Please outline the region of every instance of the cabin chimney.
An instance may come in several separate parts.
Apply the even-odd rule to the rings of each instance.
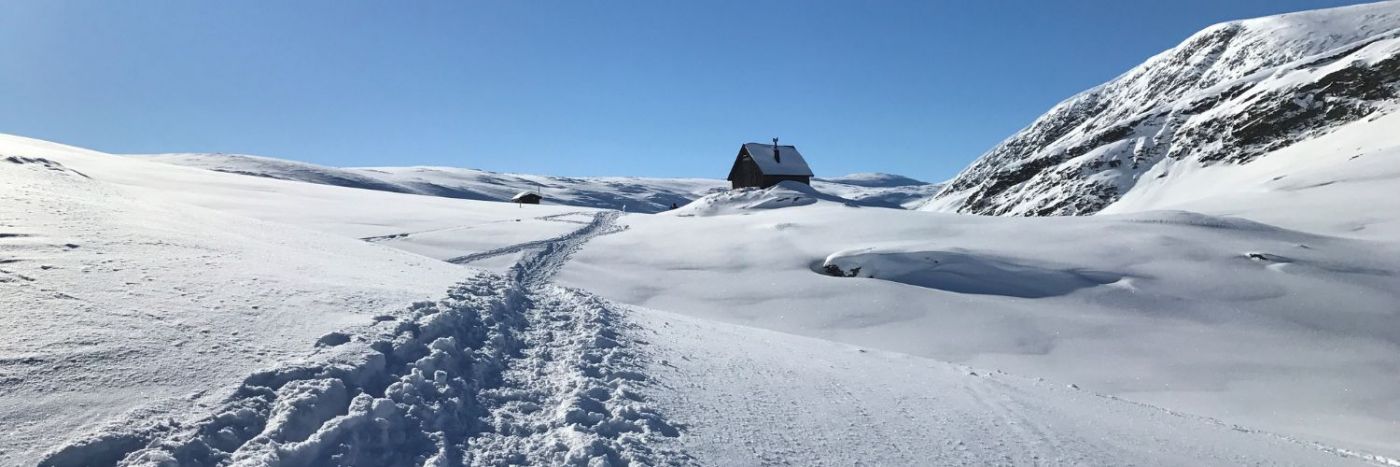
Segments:
[[[772,138],[773,144],[773,154],[775,161],[780,164],[781,162],[780,150],[778,144],[779,138],[775,137]]]

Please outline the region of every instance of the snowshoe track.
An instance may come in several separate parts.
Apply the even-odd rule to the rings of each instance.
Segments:
[[[548,284],[549,278],[591,237],[612,231],[618,212],[604,212],[574,233],[541,243],[505,276],[482,274],[455,286],[442,301],[416,303],[397,319],[346,332],[349,341],[322,350],[308,362],[250,375],[214,416],[193,423],[161,422],[96,436],[52,453],[41,465],[224,466],[413,466],[534,464],[573,465],[685,464],[690,458],[665,441],[680,435],[679,429],[647,404],[645,362],[619,309],[593,295]]]

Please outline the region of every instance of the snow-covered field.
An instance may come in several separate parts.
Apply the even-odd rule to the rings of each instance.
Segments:
[[[610,462],[650,464],[1207,464],[1346,464],[1395,457],[1395,281],[1400,255],[1392,243],[1290,230],[1243,220],[1177,211],[1050,219],[970,217],[867,206],[801,187],[726,193],[662,215],[449,199],[230,174],[108,155],[14,136],[0,143],[4,195],[0,306],[8,327],[0,352],[1,463],[65,465],[209,465],[382,465]]]
[[[311,353],[319,337],[399,309],[412,302],[440,297],[445,289],[469,275],[451,264],[356,239],[402,232],[499,224],[580,210],[535,205],[527,217],[517,206],[348,189],[217,173],[125,158],[5,135],[0,140],[0,306],[5,328],[0,344],[0,425],[6,426],[0,447],[0,465],[22,464],[64,440],[130,415],[138,418],[193,411],[226,398],[228,388],[256,369],[275,366]],[[549,232],[526,230],[479,239],[473,247],[485,250],[549,236]]]
[[[783,188],[715,195],[664,215],[625,218],[629,231],[597,241],[564,270],[561,280],[624,303],[1051,379],[1187,412],[1212,415],[1268,429],[1400,456],[1400,260],[1400,207],[1389,193],[1400,193],[1400,115],[1389,114],[1343,126],[1336,132],[1281,150],[1251,165],[1224,167],[1171,166],[1102,214],[1091,217],[995,218],[850,207]]]
[[[1400,359],[1396,313],[1400,298],[1400,250],[1396,244],[1309,234],[1239,219],[1184,212],[1155,212],[1083,218],[989,218],[862,208],[819,202],[747,215],[627,217],[628,231],[595,241],[566,268],[560,280],[617,301],[743,325],[766,328],[1050,379],[1190,412],[1216,415],[1268,429],[1395,452],[1400,433]],[[837,267],[846,278],[825,275],[827,265]]]

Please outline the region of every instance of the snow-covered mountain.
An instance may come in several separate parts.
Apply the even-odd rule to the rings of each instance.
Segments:
[[[979,158],[950,182],[922,209],[993,215],[1078,215],[1099,212],[1136,190],[1181,179],[1174,174],[1254,164],[1287,147],[1396,110],[1400,91],[1400,2],[1385,2],[1222,23],[1205,29],[1111,81],[1069,98]],[[1265,180],[1235,180],[1249,184]]]
[[[143,158],[173,164],[238,174],[356,188],[483,201],[504,201],[523,191],[541,191],[546,203],[653,213],[668,210],[673,204],[684,205],[707,194],[728,189],[729,183],[723,180],[699,178],[589,177],[567,177],[493,172],[475,169],[444,167],[396,167],[336,168],[289,160],[249,155],[210,153],[179,153],[136,156]],[[938,190],[937,185],[897,175],[872,173],[814,180],[813,185],[822,191],[856,201],[890,207],[914,207]]]

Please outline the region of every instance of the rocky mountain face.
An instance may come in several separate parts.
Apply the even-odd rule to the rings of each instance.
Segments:
[[[1218,24],[1195,34],[1178,46],[1157,55],[1111,81],[1067,99],[978,159],[941,189],[922,209],[976,214],[1033,216],[1093,214],[1109,205],[1134,188],[1154,166],[1169,161],[1179,168],[1183,162],[1203,167],[1251,163],[1279,149],[1329,132],[1342,125],[1395,110],[1400,102],[1400,2],[1381,3],[1296,13]]]

